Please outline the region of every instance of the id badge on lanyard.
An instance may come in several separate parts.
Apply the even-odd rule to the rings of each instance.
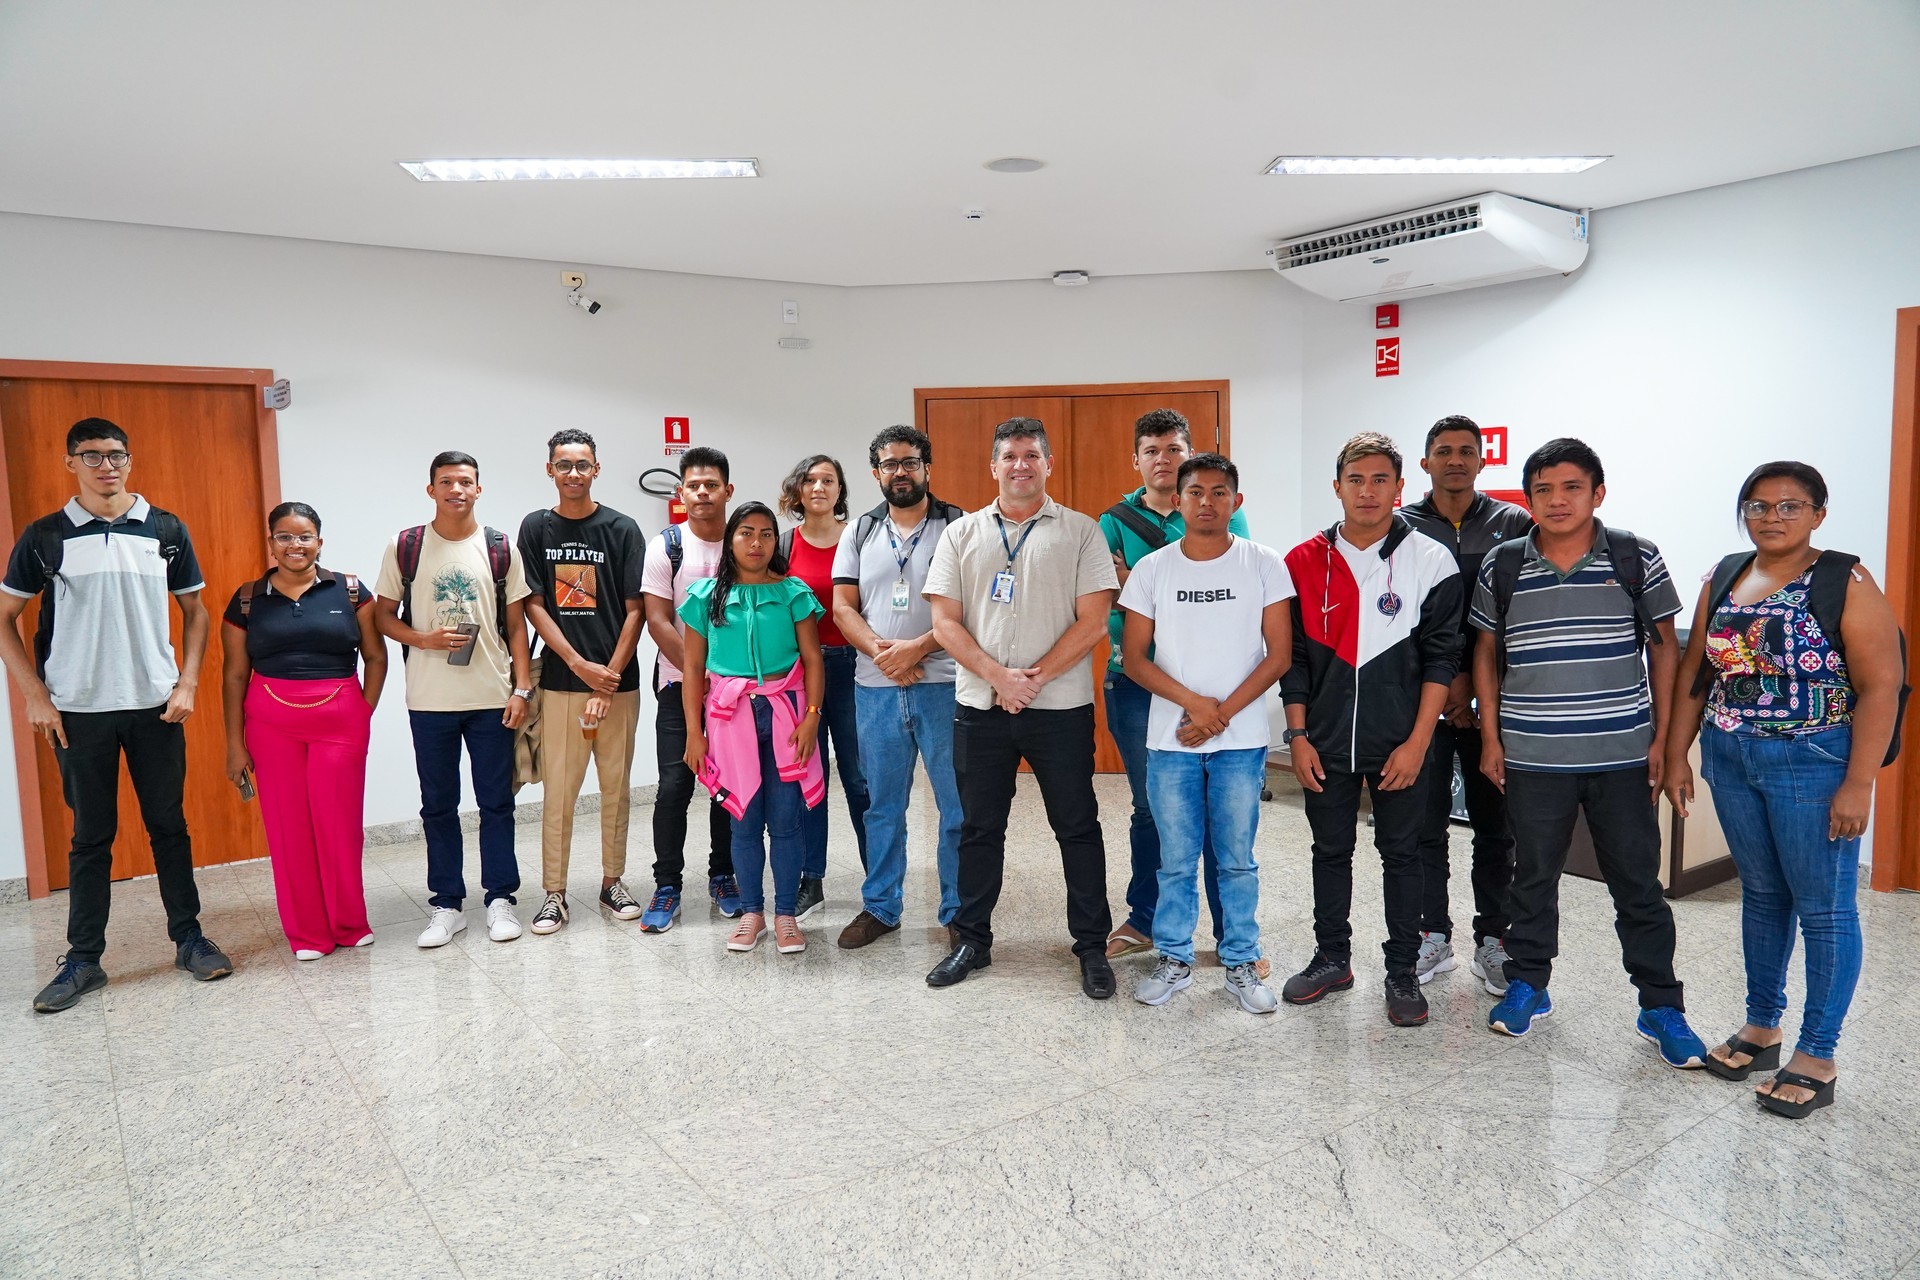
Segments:
[[[994,576],[991,589],[991,600],[998,603],[1007,604],[1012,603],[1015,578],[1011,571],[1002,571]]]
[[[1006,568],[993,577],[990,598],[994,603],[1009,604],[1013,602],[1015,582],[1014,563],[1025,542],[1039,522],[1040,517],[1037,513],[1028,523],[1017,543],[1008,543],[1004,523],[996,512],[995,518],[1007,557]]]
[[[896,612],[906,612],[910,606],[910,594],[908,581],[905,576],[898,577],[893,585],[890,602],[892,610]]]

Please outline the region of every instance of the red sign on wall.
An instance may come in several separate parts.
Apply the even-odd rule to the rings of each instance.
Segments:
[[[1376,330],[1386,330],[1398,328],[1399,323],[1399,307],[1397,303],[1376,305]]]
[[[1400,371],[1400,339],[1397,337],[1376,339],[1375,366],[1375,377],[1397,376]]]
[[[669,417],[664,418],[664,443],[668,445],[690,445],[690,419],[686,417]]]
[[[1482,445],[1482,456],[1486,465],[1493,466],[1507,465],[1509,457],[1508,448],[1508,427],[1504,426],[1481,427]]]

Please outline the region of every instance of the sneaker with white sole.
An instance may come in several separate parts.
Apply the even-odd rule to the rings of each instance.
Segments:
[[[513,903],[505,898],[500,898],[487,905],[486,911],[490,941],[499,942],[509,942],[520,937],[523,931]]]
[[[427,949],[443,946],[468,927],[462,910],[445,907],[438,907],[433,909],[428,926],[418,937],[417,944],[420,948]]]
[[[795,916],[776,916],[773,929],[777,950],[783,954],[799,953],[806,949],[806,938]]]
[[[1226,988],[1236,999],[1244,1011],[1253,1014],[1273,1013],[1277,1008],[1279,998],[1261,981],[1256,961],[1228,967],[1226,973]]]
[[[311,949],[297,949],[294,953],[296,960],[304,962],[318,961],[327,953]]]
[[[530,928],[537,935],[546,935],[556,932],[569,922],[569,912],[564,893],[548,891],[540,908],[534,916]]]
[[[1137,984],[1133,997],[1140,1003],[1155,1006],[1163,1005],[1175,994],[1191,985],[1192,977],[1191,966],[1176,959],[1162,955],[1149,975]]]
[[[767,932],[766,917],[762,912],[744,912],[740,917],[726,944],[728,951],[744,952],[753,950]]]
[[[373,932],[369,932],[351,944],[355,948],[364,948],[373,945],[376,940]]]
[[[631,894],[622,880],[616,879],[612,885],[604,887],[599,896],[599,904],[610,913],[614,919],[625,921],[640,917],[643,912],[642,906]]]
[[[1415,972],[1418,984],[1425,985],[1438,975],[1454,970],[1458,965],[1447,934],[1443,933],[1423,931],[1416,959]]]
[[[1496,996],[1507,995],[1508,983],[1505,974],[1505,967],[1509,959],[1502,939],[1490,937],[1477,947],[1470,965],[1471,974],[1482,981],[1487,992]]]
[[[824,906],[824,889],[823,878],[804,875],[800,879],[796,902],[795,920],[801,922],[807,921]]]

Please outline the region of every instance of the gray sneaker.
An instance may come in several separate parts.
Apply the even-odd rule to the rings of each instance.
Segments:
[[[1138,984],[1134,994],[1137,1001],[1145,1004],[1157,1006],[1166,1003],[1173,995],[1189,986],[1192,980],[1191,967],[1187,964],[1165,956],[1159,959],[1150,975]]]
[[[77,1003],[85,993],[107,984],[109,978],[98,963],[76,960],[64,954],[59,959],[54,979],[36,995],[33,1008],[38,1012],[47,1013],[62,1011]]]
[[[1262,983],[1256,971],[1254,962],[1229,967],[1226,972],[1226,989],[1236,998],[1243,1010],[1252,1014],[1273,1013],[1277,1008],[1278,1000],[1274,993]]]
[[[1496,996],[1504,996],[1508,990],[1508,982],[1505,973],[1505,966],[1509,959],[1501,939],[1489,938],[1476,949],[1470,968],[1473,975],[1482,980],[1487,991]]]
[[[1454,970],[1458,965],[1447,934],[1435,932],[1422,932],[1420,946],[1417,954],[1415,972],[1419,984],[1423,985],[1431,981],[1434,976]]]

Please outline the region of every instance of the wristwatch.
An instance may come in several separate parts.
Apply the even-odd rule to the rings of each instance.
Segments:
[[[533,691],[530,689],[514,689],[511,696],[530,701]]]
[[[1308,737],[1308,728],[1301,728],[1288,728],[1282,733],[1283,745],[1291,745],[1295,739]]]

